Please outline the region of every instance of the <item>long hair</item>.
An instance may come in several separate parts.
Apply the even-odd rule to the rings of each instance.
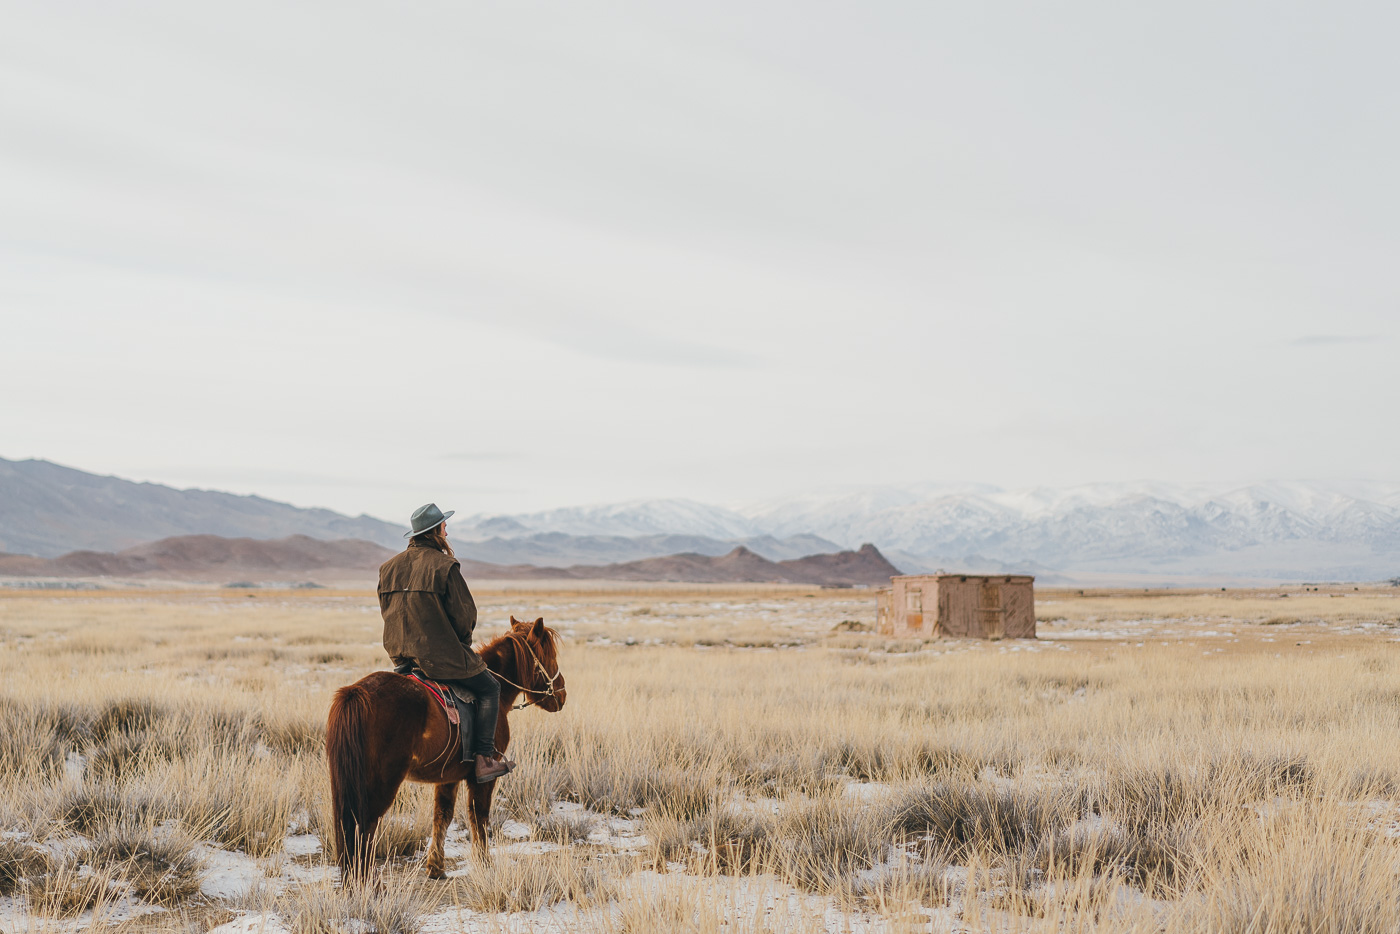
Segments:
[[[446,523],[441,523],[432,529],[419,535],[412,537],[411,542],[426,545],[433,547],[451,557],[456,557],[449,543],[444,528]]]

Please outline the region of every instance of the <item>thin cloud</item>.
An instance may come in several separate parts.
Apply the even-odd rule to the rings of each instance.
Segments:
[[[1292,346],[1323,346],[1353,344],[1365,344],[1379,341],[1385,339],[1379,335],[1350,335],[1328,334],[1316,334],[1296,338],[1288,343]]]
[[[522,455],[515,452],[451,452],[437,455],[438,460],[457,462],[497,462],[517,459]]]
[[[712,369],[742,369],[756,366],[760,360],[757,356],[741,349],[722,347],[649,332],[639,329],[613,324],[590,331],[580,330],[560,335],[540,335],[546,339],[583,354],[621,362],[669,366],[683,366]]]

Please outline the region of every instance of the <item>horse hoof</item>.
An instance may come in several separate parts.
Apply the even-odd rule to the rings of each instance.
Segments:
[[[428,878],[434,880],[440,880],[448,878],[442,868],[429,868],[427,871]]]

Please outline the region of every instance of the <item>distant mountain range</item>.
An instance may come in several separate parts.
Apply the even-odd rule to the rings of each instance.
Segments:
[[[18,555],[0,555],[0,576],[38,578],[90,577],[191,579],[224,582],[245,578],[260,580],[312,574],[331,579],[371,575],[394,552],[374,543],[358,540],[325,541],[301,535],[272,540],[196,535],[167,538],[113,553],[82,550],[52,558]]]
[[[219,582],[279,580],[285,582],[288,576],[313,576],[323,580],[353,580],[360,585],[374,580],[377,568],[397,552],[372,543],[358,540],[324,541],[300,535],[271,540],[198,535],[174,537],[116,552],[78,551],[52,558],[0,554],[0,578],[152,578]],[[679,554],[610,565],[578,565],[570,567],[505,566],[463,559],[463,573],[471,580],[565,579],[726,583],[795,583],[819,585],[880,585],[899,572],[869,543],[858,550],[773,562],[739,545],[724,555]]]
[[[1273,482],[1239,485],[1141,482],[1008,491],[984,485],[878,487],[803,494],[727,508],[673,498],[515,514],[458,514],[449,529],[460,557],[490,564],[555,567],[618,565],[679,554],[721,557],[739,546],[772,563],[874,543],[893,562],[910,573],[941,568],[974,571],[1027,571],[1045,576],[1095,573],[1165,577],[1380,580],[1400,574],[1400,482]],[[404,527],[367,516],[352,518],[326,510],[307,510],[257,497],[168,487],[97,476],[42,461],[0,461],[0,550],[50,557],[78,549],[114,552],[165,537],[198,534],[267,539],[299,534],[321,539],[358,538],[398,550]]]
[[[848,549],[863,541],[875,542],[894,562],[913,572],[943,567],[964,570],[1094,572],[1153,575],[1373,580],[1392,577],[1400,570],[1400,484],[1367,482],[1274,482],[1245,485],[1178,484],[1142,482],[1012,491],[977,485],[888,487],[805,494],[728,509],[684,500],[657,500],[512,515],[480,515],[457,521],[453,534],[486,542],[517,541],[548,534],[580,537],[724,534],[732,539],[811,535]]]
[[[474,528],[460,529],[453,523],[448,526],[454,549],[459,556],[500,564],[537,564],[557,566],[576,564],[610,564],[683,553],[717,556],[727,553],[737,546],[742,546],[769,560],[778,561],[840,550],[840,546],[818,536],[795,535],[780,539],[768,535],[722,540],[700,535],[663,534],[630,537],[623,535],[573,535],[562,532],[541,532],[510,538],[496,536],[483,540],[473,538]]]
[[[801,583],[820,585],[887,585],[891,576],[902,573],[872,545],[867,543],[857,550],[828,554],[817,554],[795,559],[773,562],[740,545],[722,556],[680,554],[602,566],[581,565],[566,569],[562,574],[555,574],[552,568],[535,569],[531,576],[640,581]],[[486,578],[490,574],[483,570],[479,575]]]
[[[405,528],[364,515],[353,518],[325,509],[304,509],[258,497],[199,490],[178,490],[155,483],[138,483],[109,476],[100,476],[40,460],[11,461],[0,458],[0,552],[52,557],[79,549],[115,551],[173,536],[199,534],[266,539],[302,534],[324,539],[363,539],[392,547],[401,545]]]

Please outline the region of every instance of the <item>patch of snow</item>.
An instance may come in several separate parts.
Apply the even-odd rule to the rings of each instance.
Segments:
[[[263,912],[243,913],[232,921],[212,929],[208,934],[291,934],[289,929],[275,914]]]
[[[83,755],[75,751],[70,751],[65,758],[64,767],[64,778],[71,780],[81,780],[86,770],[87,760]]]
[[[604,920],[603,913],[593,910],[582,910],[569,903],[561,903],[534,911],[499,914],[488,914],[465,909],[453,909],[430,915],[420,920],[419,934],[538,934],[595,930],[608,927],[598,923]]]
[[[56,932],[77,932],[85,930],[97,922],[108,924],[120,924],[149,915],[165,913],[165,908],[144,903],[128,895],[124,895],[102,906],[98,912],[87,911],[74,918],[61,920],[29,914],[25,901],[19,897],[0,898],[0,931],[19,933],[23,932],[43,932],[49,934]]]
[[[322,844],[318,836],[314,834],[301,834],[286,837],[284,843],[284,852],[290,857],[306,857],[314,855],[322,850]]]
[[[514,840],[524,840],[530,837],[532,832],[530,826],[518,821],[509,819],[504,821],[500,829],[500,834],[507,839]]]
[[[240,852],[225,850],[211,843],[205,843],[195,847],[194,852],[205,861],[208,870],[201,884],[201,894],[210,899],[232,899],[244,896],[256,886],[264,885],[277,892],[283,891],[288,883],[316,882],[335,877],[337,870],[329,866],[306,868],[291,862],[283,862],[274,875],[269,876],[270,863]]]
[[[492,847],[491,851],[493,856],[533,856],[551,852],[564,848],[559,844],[547,841],[522,841],[502,846]],[[472,867],[462,867],[447,873],[448,876],[460,876],[476,870]]]
[[[843,790],[843,795],[865,802],[876,800],[888,796],[892,790],[889,784],[881,782],[869,782],[851,781],[846,784]]]

